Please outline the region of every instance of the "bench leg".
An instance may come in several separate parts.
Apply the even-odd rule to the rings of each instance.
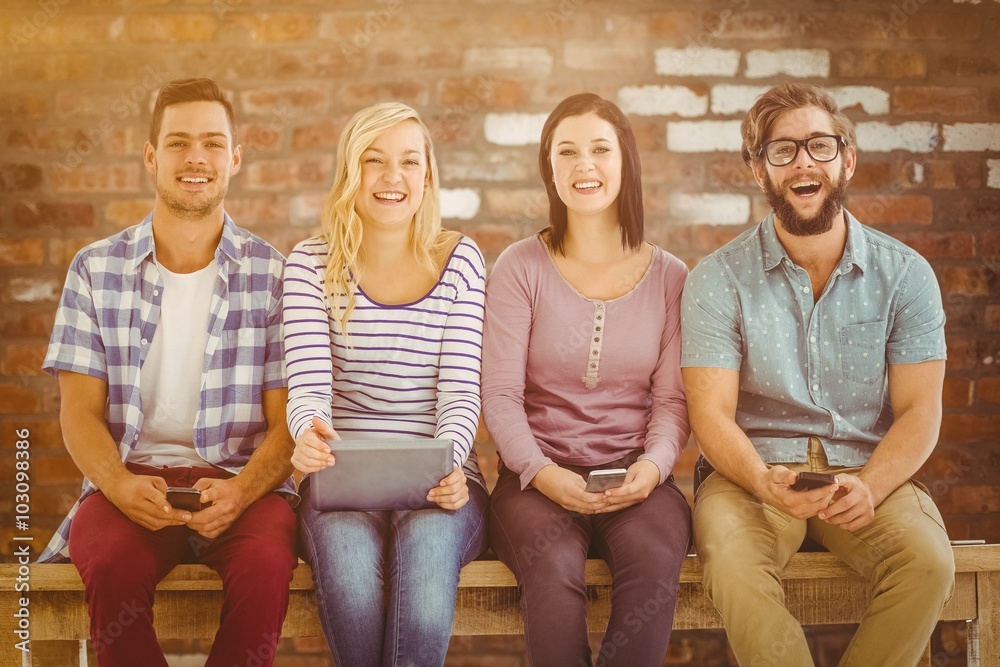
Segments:
[[[969,653],[968,666],[973,667],[1000,665],[1000,572],[979,572],[977,576],[977,618],[969,623],[968,638]]]

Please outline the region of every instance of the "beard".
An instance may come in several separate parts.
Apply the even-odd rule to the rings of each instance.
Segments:
[[[223,185],[214,193],[201,193],[196,195],[193,193],[187,197],[178,197],[157,179],[156,190],[158,199],[164,203],[171,214],[182,220],[189,221],[197,221],[209,216],[224,200],[228,190],[227,186]]]
[[[797,236],[807,236],[823,234],[831,229],[835,219],[841,212],[846,195],[848,181],[846,177],[846,163],[842,161],[838,180],[836,185],[822,173],[812,175],[828,192],[821,208],[814,216],[807,218],[800,215],[792,203],[781,193],[776,188],[769,174],[765,174],[764,194],[776,217],[788,233]]]

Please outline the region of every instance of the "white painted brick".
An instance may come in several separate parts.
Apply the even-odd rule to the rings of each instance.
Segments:
[[[484,122],[484,132],[486,140],[494,144],[506,146],[524,146],[539,143],[542,128],[547,117],[547,113],[532,114],[524,113],[488,113]]]
[[[751,212],[750,198],[746,195],[730,193],[712,194],[689,194],[677,193],[670,196],[670,217],[679,221],[690,224],[729,225],[745,224],[748,220]]]
[[[685,49],[665,48],[657,49],[654,53],[656,73],[661,75],[676,76],[735,76],[738,70],[740,59],[740,52],[736,50],[701,47],[690,47]]]
[[[944,142],[943,150],[948,151],[1000,151],[1000,123],[958,123],[956,124],[943,126]]]
[[[987,160],[988,176],[988,181],[987,183],[989,188],[1000,189],[1000,159],[992,159]]]
[[[18,303],[36,303],[58,301],[62,286],[61,281],[52,279],[44,280],[34,278],[13,278],[8,282],[7,291],[9,300]]]
[[[746,86],[726,84],[722,84],[711,87],[711,107],[712,113],[720,115],[745,114],[752,106],[758,97],[770,88],[766,86]]]
[[[932,151],[939,141],[936,124],[928,122],[909,122],[896,125],[880,122],[863,122],[856,125],[859,148],[862,152],[889,152],[895,150],[902,150],[919,153],[924,153]]]
[[[512,47],[508,48],[468,48],[464,53],[463,65],[466,70],[480,71],[485,70],[528,70],[547,73],[551,72],[553,64],[553,58],[547,49],[540,47]]]
[[[760,78],[784,75],[795,77],[828,77],[830,70],[830,57],[828,51],[816,49],[789,49],[785,50],[752,50],[746,54],[746,69],[745,76],[749,78]]]
[[[866,114],[873,115],[885,115],[889,113],[889,92],[870,86],[842,86],[828,89],[831,95],[841,109],[847,108],[858,104]]]
[[[700,95],[690,88],[679,86],[648,86],[634,86],[621,88],[618,92],[618,104],[624,112],[645,116],[674,115],[685,117],[696,117],[705,115],[708,108],[708,95]]]
[[[440,191],[441,213],[442,218],[451,218],[463,220],[473,219],[477,214],[481,203],[480,195],[476,190],[469,188],[462,188],[448,189],[442,188]]]
[[[683,121],[671,122],[667,124],[667,149],[674,152],[739,152],[742,145],[740,130],[741,121]]]

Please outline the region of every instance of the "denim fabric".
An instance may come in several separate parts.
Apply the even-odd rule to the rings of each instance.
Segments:
[[[300,522],[304,552],[312,567],[321,623],[337,665],[348,667],[427,667],[444,664],[454,617],[457,586],[461,568],[484,551],[487,544],[486,513],[489,498],[484,487],[469,481],[469,502],[456,512],[439,509],[369,512],[319,512],[312,507],[311,495],[303,489]]]

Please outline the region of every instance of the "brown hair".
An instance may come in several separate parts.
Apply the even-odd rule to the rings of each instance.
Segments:
[[[220,86],[212,80],[205,78],[190,78],[170,81],[160,89],[154,107],[150,127],[149,142],[153,147],[157,146],[158,136],[161,129],[164,111],[166,107],[180,103],[201,101],[218,102],[224,107],[230,128],[232,142],[231,150],[237,145],[237,125],[233,107]]]
[[[856,136],[853,124],[843,113],[829,93],[816,86],[808,84],[786,82],[772,88],[759,97],[747,114],[741,125],[742,144],[742,158],[748,166],[761,159],[760,149],[771,128],[779,116],[787,111],[808,107],[816,107],[830,113],[834,132],[844,138],[848,147],[856,149]]]
[[[582,93],[565,98],[551,113],[543,126],[539,156],[539,168],[549,201],[550,234],[547,242],[553,251],[562,252],[567,225],[568,211],[558,194],[554,183],[550,155],[554,130],[564,118],[592,113],[611,124],[615,131],[622,151],[622,163],[621,188],[617,200],[622,246],[627,249],[634,250],[641,246],[644,236],[644,223],[641,178],[641,165],[634,135],[627,117],[616,105],[592,93]]]

